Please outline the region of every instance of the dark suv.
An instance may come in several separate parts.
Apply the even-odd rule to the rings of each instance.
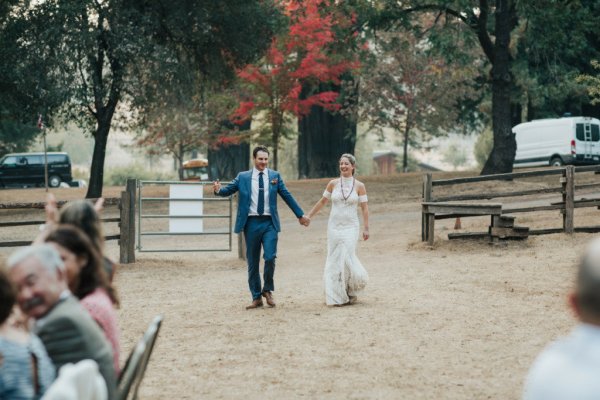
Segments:
[[[16,186],[20,187],[35,186],[45,186],[44,163],[44,152],[37,153],[14,153],[8,154],[0,159],[0,187]],[[67,153],[61,152],[47,152],[48,166],[48,185],[51,187],[59,187],[62,181],[70,184],[72,180],[71,163],[70,159]]]

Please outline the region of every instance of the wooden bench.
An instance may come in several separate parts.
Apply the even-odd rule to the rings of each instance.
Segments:
[[[493,217],[502,215],[502,204],[496,203],[459,203],[437,202],[422,202],[422,241],[427,241],[429,245],[433,245],[434,241],[434,227],[436,219],[441,219],[461,217],[482,216],[488,215],[492,216],[491,225],[493,225]]]

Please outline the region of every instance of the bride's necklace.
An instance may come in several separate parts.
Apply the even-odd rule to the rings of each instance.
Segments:
[[[352,186],[347,196],[345,195],[344,190],[344,178],[342,175],[340,178],[340,185],[341,193],[344,201],[345,203],[350,196],[354,188],[355,183],[355,179],[356,178],[352,177]]]

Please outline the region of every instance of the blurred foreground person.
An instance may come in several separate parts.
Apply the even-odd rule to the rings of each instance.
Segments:
[[[47,198],[46,207],[46,230],[36,239],[35,243],[43,243],[48,232],[58,224],[71,224],[82,230],[88,237],[98,253],[100,254],[102,265],[110,282],[114,281],[113,280],[117,264],[104,254],[104,237],[101,225],[100,213],[103,209],[104,199],[100,198],[93,204],[86,200],[77,200],[68,202],[59,212],[56,199],[53,194],[49,194]]]
[[[57,251],[50,244],[41,244],[20,249],[8,258],[7,265],[10,278],[17,288],[17,302],[25,314],[35,320],[34,331],[40,338],[57,369],[68,363],[76,363],[85,359],[93,359],[97,364],[105,382],[110,399],[115,398],[116,386],[116,378],[111,347],[100,328],[69,291],[64,265]]]
[[[580,321],[569,335],[549,345],[538,357],[531,368],[526,380],[523,398],[527,400],[551,400],[556,399],[583,400],[600,399],[600,237],[590,242],[579,265],[575,288],[569,297],[569,303]]]
[[[73,295],[78,298],[81,304],[98,324],[111,344],[113,352],[115,371],[119,373],[119,355],[120,351],[119,338],[119,329],[115,307],[119,304],[116,292],[109,282],[101,265],[100,256],[86,235],[79,229],[72,225],[61,224],[49,232],[45,240],[49,244],[53,245],[58,252],[64,264],[69,288]]]
[[[13,400],[22,400],[39,399],[46,391],[56,376],[54,367],[42,343],[38,337],[25,331],[15,319],[14,315],[17,292],[5,271],[0,268],[0,399]]]
[[[61,367],[57,378],[47,391],[42,400],[107,400],[108,396],[104,380],[99,372],[97,363],[92,360],[87,359],[81,361],[76,364],[69,363]]]

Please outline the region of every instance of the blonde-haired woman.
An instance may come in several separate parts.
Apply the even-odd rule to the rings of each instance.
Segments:
[[[339,160],[340,178],[333,179],[328,183],[321,199],[316,203],[307,216],[311,219],[331,200],[332,206],[328,223],[328,253],[324,273],[326,304],[336,306],[352,304],[357,301],[357,296],[364,287],[368,281],[368,274],[356,255],[356,247],[360,232],[360,225],[357,210],[359,204],[362,211],[363,221],[362,238],[367,241],[369,237],[369,222],[368,201],[365,185],[354,177],[356,160],[352,154],[343,154]]]

